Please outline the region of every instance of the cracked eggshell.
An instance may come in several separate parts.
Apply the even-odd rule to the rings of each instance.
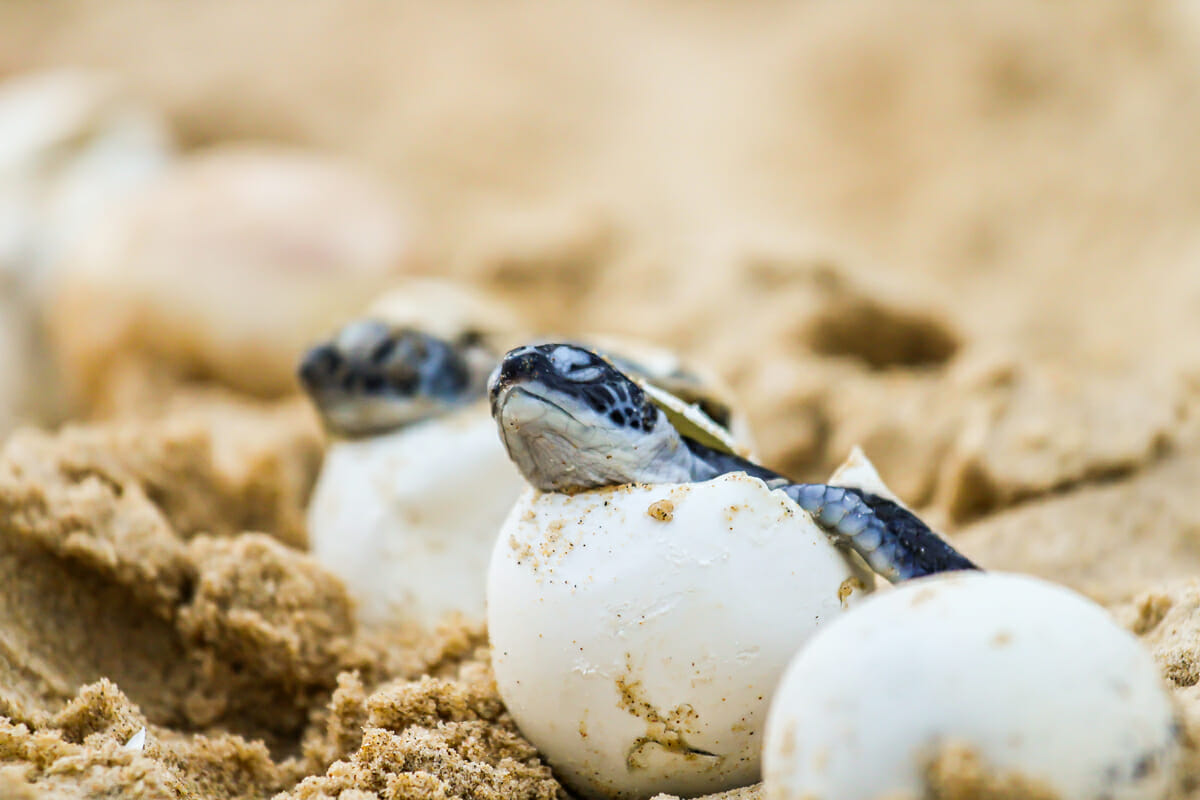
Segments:
[[[846,459],[829,478],[828,483],[831,485],[854,488],[869,492],[903,506],[903,501],[892,492],[883,481],[874,466],[866,456],[860,446],[855,445]]]
[[[501,695],[521,730],[570,788],[592,798],[647,798],[661,791],[689,797],[747,784],[759,779],[762,731],[769,698],[793,653],[818,627],[856,603],[871,578],[838,550],[799,507],[758,480],[737,472],[698,484],[624,486],[570,495],[527,491],[513,508],[497,540],[488,577],[488,619],[496,678]]]
[[[622,335],[607,333],[589,333],[579,338],[586,344],[600,351],[634,363],[647,373],[649,386],[642,385],[660,406],[682,412],[695,425],[698,421],[701,428],[711,435],[707,425],[693,416],[693,412],[686,410],[696,398],[697,393],[728,407],[730,418],[725,428],[726,434],[716,433],[718,449],[729,449],[748,459],[755,460],[756,445],[748,417],[738,411],[733,391],[716,373],[701,364],[684,359],[675,351]],[[663,392],[675,398],[673,402],[663,406]],[[694,410],[704,415],[703,408]],[[671,424],[679,422],[677,416]]]
[[[495,425],[484,402],[389,434],[359,440],[334,442],[329,448],[308,509],[309,546],[316,559],[342,579],[357,604],[359,618],[364,624],[415,623],[429,628],[454,611],[474,619],[484,618],[485,578],[497,530],[525,483],[496,439]]]
[[[766,731],[764,770],[768,798],[775,800],[811,798],[859,799],[926,796],[924,772],[943,747],[966,747],[988,771],[1043,787],[1058,797],[1127,800],[1163,797],[1180,754],[1180,726],[1152,657],[1100,607],[1065,588],[1030,577],[995,573],[958,573],[913,581],[877,596],[820,633],[798,654],[776,692]]]

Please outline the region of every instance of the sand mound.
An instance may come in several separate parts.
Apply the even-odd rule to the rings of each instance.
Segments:
[[[480,632],[457,628],[419,639],[404,632],[361,634],[355,627],[352,607],[340,582],[280,539],[296,542],[302,501],[313,479],[320,447],[310,417],[289,406],[262,407],[208,401],[160,420],[71,428],[55,436],[27,431],[12,438],[0,455],[0,514],[6,521],[0,544],[0,616],[4,619],[0,673],[0,760],[10,763],[0,780],[83,797],[100,786],[140,786],[144,797],[256,797],[285,788],[343,756],[354,764],[298,788],[298,797],[321,797],[325,787],[356,782],[381,786],[402,779],[423,791],[476,796],[554,796],[557,786],[506,718],[489,680]],[[123,747],[142,726],[150,731],[143,752]],[[444,677],[394,683],[369,694],[364,687],[432,673]],[[418,744],[435,731],[440,755],[423,754]],[[497,770],[483,775],[476,763],[486,757]],[[265,532],[242,532],[246,522]],[[460,679],[456,664],[470,662]]]

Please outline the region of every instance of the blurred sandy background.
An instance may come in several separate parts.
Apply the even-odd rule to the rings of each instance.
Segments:
[[[1200,638],[1193,635],[1200,591],[1184,584],[1200,574],[1200,435],[1195,424],[1200,375],[1200,8],[1194,2],[865,2],[643,3],[9,3],[0,5],[0,79],[45,67],[89,67],[113,73],[136,101],[163,113],[186,159],[234,142],[334,155],[398,197],[406,242],[392,272],[464,278],[519,306],[535,330],[635,332],[685,351],[729,379],[754,424],[765,461],[802,479],[822,476],[860,442],[896,491],[944,528],[982,565],[1037,573],[1084,591],[1119,612],[1151,644],[1185,704],[1196,701]],[[389,667],[350,632],[334,654],[298,649],[270,655],[263,684],[248,689],[221,671],[282,628],[304,643],[350,624],[335,614],[318,625],[249,594],[235,601],[263,613],[265,630],[249,634],[222,611],[197,610],[187,581],[232,569],[228,547],[255,564],[292,563],[243,529],[302,545],[301,505],[319,460],[320,437],[295,403],[267,409],[228,399],[222,420],[193,410],[129,429],[101,424],[56,437],[20,433],[8,447],[0,509],[24,514],[12,532],[105,584],[121,585],[188,646],[192,686],[218,709],[100,654],[9,672],[19,689],[0,712],[84,740],[51,711],[83,683],[112,676],[161,731],[232,731],[268,740],[249,788],[231,777],[212,797],[284,789],[352,752],[367,775],[336,785],[363,788],[398,769],[352,733],[367,716],[385,729],[398,694],[370,695],[371,680],[417,675],[432,662]],[[155,357],[185,363],[181,373],[270,399],[288,393],[287,373],[299,342],[279,331],[280,346],[234,364],[203,337]],[[106,544],[89,560],[56,514],[121,520],[132,500],[77,494],[98,463],[117,487],[139,486],[158,521],[152,549]],[[25,407],[26,420],[140,414],[109,386],[109,361],[63,367],[88,372],[82,398],[46,397]],[[287,697],[288,720],[265,722],[230,697]],[[120,701],[100,691],[75,702],[110,711],[109,733],[132,726]],[[499,713],[483,693],[461,717],[488,728]],[[171,775],[197,775],[195,742],[180,744]],[[71,318],[78,336],[105,309],[73,307]],[[152,665],[164,650],[147,644],[129,663]],[[315,607],[340,594],[316,578]],[[116,535],[97,522],[88,534],[107,542]],[[27,614],[33,590],[8,604]],[[367,691],[343,674],[366,669]],[[336,685],[341,710],[324,710]],[[198,530],[216,537],[186,544]]]
[[[193,6],[119,2],[100,4],[4,4],[0,73],[71,64],[113,70],[152,106],[163,109],[187,148],[245,139],[315,147],[346,155],[394,183],[411,199],[425,231],[429,270],[471,274],[485,270],[491,239],[522,236],[553,251],[554,237],[604,240],[586,248],[600,267],[561,298],[584,305],[592,287],[608,296],[645,295],[655,283],[616,285],[603,268],[661,246],[660,259],[679,270],[784,238],[812,236],[849,250],[865,269],[887,274],[937,298],[966,329],[1050,354],[1134,362],[1149,345],[1187,339],[1197,300],[1194,230],[1200,197],[1194,9],[1167,3],[974,3],[966,7],[900,2],[711,5],[580,3],[566,8],[532,4],[222,3]],[[1069,303],[1071,287],[1087,290],[1089,302]],[[611,312],[588,308],[587,323]]]

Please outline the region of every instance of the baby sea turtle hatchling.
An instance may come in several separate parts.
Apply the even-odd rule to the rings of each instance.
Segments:
[[[385,433],[460,409],[484,398],[487,376],[496,366],[497,356],[484,344],[481,336],[470,331],[455,340],[443,339],[409,327],[393,325],[381,319],[369,318],[347,323],[333,338],[310,349],[299,367],[299,377],[330,432],[352,439]]]
[[[489,393],[491,409],[508,453],[528,481],[537,489],[551,493],[633,483],[680,484],[705,481],[727,473],[742,472],[779,490],[806,512],[836,542],[855,550],[876,572],[893,582],[945,571],[975,569],[974,565],[900,504],[858,488],[796,483],[729,450],[711,435],[707,422],[668,394],[629,377],[602,356],[571,343],[522,346],[509,352],[491,378]]]
[[[359,317],[348,322],[327,339],[314,345],[302,356],[297,374],[329,433],[344,440],[376,436],[468,407],[484,397],[487,377],[506,348],[500,341],[500,332],[514,329],[520,323],[515,312],[468,286],[428,279],[410,279],[380,296]]]
[[[506,434],[508,446],[533,482],[517,500],[495,539],[487,581],[487,620],[496,685],[507,710],[523,733],[574,795],[593,800],[645,800],[661,792],[691,798],[759,781],[763,725],[772,693],[792,655],[818,630],[853,610],[875,588],[876,578],[855,553],[832,545],[826,532],[786,495],[740,469],[694,481],[691,470],[658,471],[649,483],[630,483],[637,458],[660,459],[669,451],[660,430],[669,428],[681,448],[680,430],[697,446],[728,453],[723,432],[690,407],[652,385],[602,380],[617,369],[584,349],[550,346],[541,350],[552,366],[580,378],[578,397],[525,397],[514,381],[494,394],[497,417],[520,430]],[[859,453],[829,479],[887,496],[889,492]],[[640,401],[658,395],[669,412]],[[630,436],[613,438],[612,426],[628,428]],[[496,380],[515,377],[502,366]]]
[[[508,329],[519,321],[506,307],[464,286],[433,280],[407,280],[382,296],[325,341],[311,348],[300,360],[298,376],[331,438],[307,511],[310,551],[322,564],[343,579],[356,604],[360,621],[368,625],[404,623],[430,627],[452,612],[479,619],[484,614],[483,576],[496,529],[523,483],[497,442],[485,399],[485,380],[502,351],[488,345],[486,331]]]

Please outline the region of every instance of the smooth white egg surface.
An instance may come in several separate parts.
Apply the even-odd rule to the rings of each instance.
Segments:
[[[917,580],[876,596],[813,637],[792,663],[776,694],[766,732],[764,774],[770,800],[859,800],[924,796],[926,767],[947,747],[966,748],[990,774],[1041,788],[1061,798],[1159,798],[1167,790],[1179,753],[1180,727],[1153,658],[1099,606],[1063,587],[1026,576],[994,573],[956,573]]]
[[[698,484],[618,487],[570,495],[527,491],[511,512],[496,543],[488,578],[488,617],[495,673],[501,695],[518,725],[567,785],[584,796],[599,798],[647,798],[661,791],[688,796],[749,784],[759,778],[762,731],[769,699],[790,657],[815,630],[853,605],[874,581],[853,561],[845,557],[796,505],[758,480],[738,472]]]
[[[308,509],[309,544],[314,557],[342,579],[358,605],[359,619],[366,624],[416,623],[429,627],[454,611],[479,620],[484,617],[485,579],[496,533],[525,484],[498,441],[495,426],[484,403],[389,434],[353,441],[337,442],[330,446]]]

